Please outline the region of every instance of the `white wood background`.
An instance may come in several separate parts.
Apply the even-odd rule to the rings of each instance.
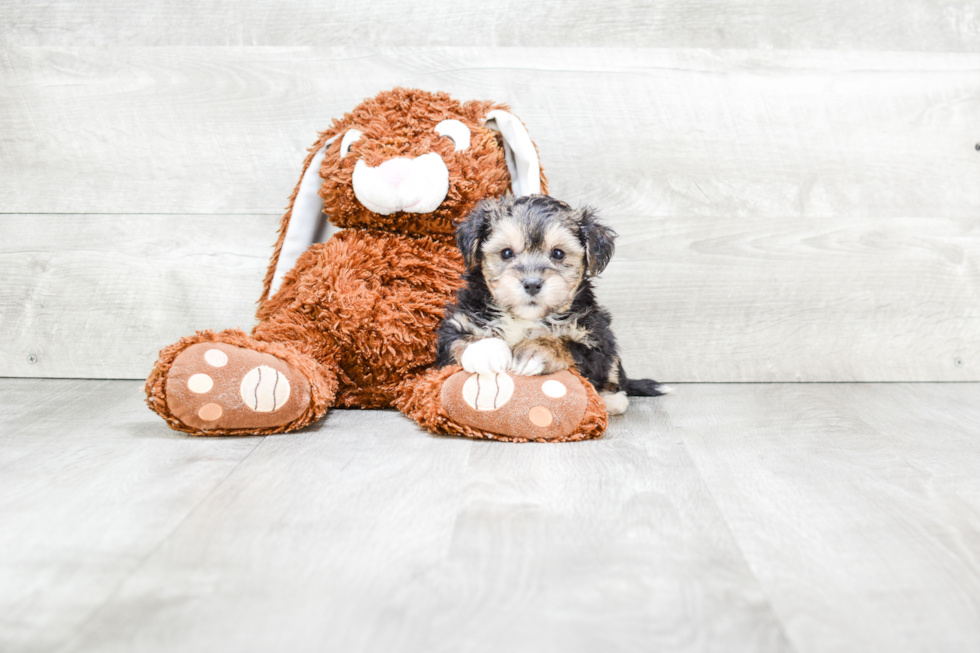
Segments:
[[[595,205],[621,234],[619,253],[600,283],[600,296],[613,312],[629,373],[669,381],[818,381],[980,380],[980,150],[980,2],[757,2],[620,3],[615,9],[588,2],[505,3],[496,8],[464,2],[443,10],[398,0],[375,3],[210,3],[207,9],[107,1],[0,5],[0,335],[0,376],[142,378],[160,348],[197,328],[249,327],[279,218],[314,134],[365,97],[396,84],[450,92],[459,98],[509,101],[537,141],[555,196]]]

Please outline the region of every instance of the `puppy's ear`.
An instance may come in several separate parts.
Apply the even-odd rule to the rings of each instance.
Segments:
[[[581,209],[580,230],[581,238],[585,248],[586,268],[589,276],[596,276],[603,271],[613,256],[615,249],[614,243],[617,233],[610,228],[598,223],[595,208],[585,207]]]
[[[457,227],[456,236],[457,245],[461,252],[467,269],[471,269],[477,266],[481,261],[480,248],[489,236],[491,223],[491,217],[494,207],[493,202],[484,200],[478,204],[461,224]]]

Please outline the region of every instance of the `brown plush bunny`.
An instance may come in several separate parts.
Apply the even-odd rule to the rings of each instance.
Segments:
[[[445,94],[395,88],[363,102],[320,135],[305,162],[303,173],[283,219],[258,310],[259,322],[250,336],[239,330],[203,331],[163,349],[146,383],[147,403],[175,429],[199,435],[269,434],[296,430],[321,417],[332,406],[368,408],[397,407],[431,431],[507,440],[576,440],[600,436],[606,425],[605,405],[588,382],[572,371],[554,375],[565,390],[560,398],[541,394],[542,377],[506,377],[507,404],[490,408],[466,399],[468,375],[456,367],[433,369],[437,327],[462,280],[463,262],[454,240],[455,229],[480,200],[502,196],[510,189],[515,196],[547,191],[534,145],[521,122],[504,105],[475,101],[460,103]],[[325,242],[317,242],[325,217],[340,230]]]

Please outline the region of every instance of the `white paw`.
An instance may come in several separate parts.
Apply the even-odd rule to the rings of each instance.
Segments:
[[[544,370],[545,365],[543,359],[539,356],[535,354],[531,354],[512,361],[510,369],[513,373],[523,376],[533,376],[541,374]]]
[[[466,372],[480,374],[488,374],[506,371],[510,365],[512,360],[511,350],[503,340],[498,338],[485,338],[469,345],[464,351],[460,361],[463,368]]]
[[[613,394],[602,394],[602,397],[606,405],[608,414],[611,415],[620,415],[624,413],[629,405],[629,401],[626,393],[621,391]]]

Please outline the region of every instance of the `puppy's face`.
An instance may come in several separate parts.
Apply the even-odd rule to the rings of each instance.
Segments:
[[[529,212],[519,211],[502,218],[493,225],[492,232],[482,248],[483,259],[481,264],[484,277],[496,303],[515,316],[527,319],[537,319],[567,309],[584,274],[584,249],[577,239],[567,214],[557,214],[548,219]]]
[[[547,196],[537,195],[510,201],[491,201],[482,203],[458,231],[458,241],[469,268],[479,265],[496,304],[516,317],[534,320],[568,309],[582,280],[601,271],[612,254],[614,233],[607,228],[597,224],[591,209],[575,210],[566,204]]]

